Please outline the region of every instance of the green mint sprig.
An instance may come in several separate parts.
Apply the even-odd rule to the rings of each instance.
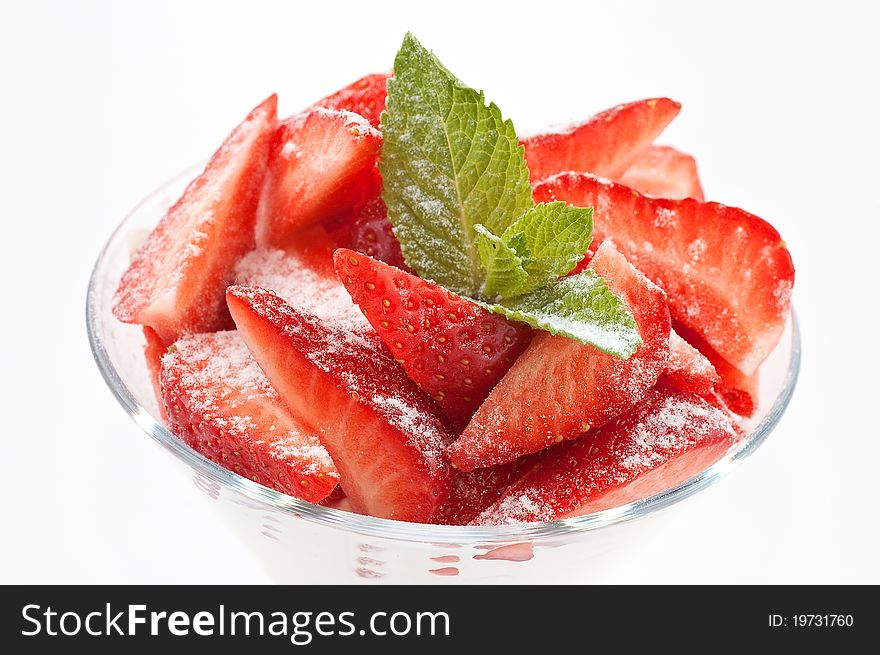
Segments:
[[[592,240],[592,208],[573,207],[557,201],[548,204],[542,203],[526,211],[497,238],[481,225],[477,226],[479,251],[485,272],[485,279],[482,291],[487,298],[499,297],[505,299],[525,294],[556,283],[560,277],[569,273],[583,257]],[[505,273],[513,265],[518,273],[515,279]]]
[[[380,165],[384,183],[383,198],[406,264],[422,276],[511,319],[525,322],[536,328],[570,337],[622,358],[631,356],[641,343],[637,327],[626,307],[591,270],[566,278],[592,242],[592,208],[577,208],[561,202],[533,204],[528,168],[511,120],[504,120],[498,107],[461,82],[409,33],[395,58],[394,75],[388,82],[387,108],[380,118],[384,141]]]

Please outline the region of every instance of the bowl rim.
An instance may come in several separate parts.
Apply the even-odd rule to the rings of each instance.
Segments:
[[[178,439],[139,402],[114,365],[104,344],[101,325],[99,287],[104,283],[101,274],[113,245],[125,234],[129,222],[137,213],[166,193],[166,189],[192,176],[193,167],[169,180],[137,204],[116,227],[101,250],[90,275],[86,300],[86,326],[93,357],[106,383],[119,403],[139,427],[156,442],[201,475],[267,510],[272,510],[324,526],[365,536],[416,542],[497,544],[570,537],[650,515],[677,503],[704,489],[732,471],[761,446],[779,422],[791,399],[798,379],[801,360],[801,336],[797,317],[793,304],[790,312],[791,336],[791,355],[781,388],[767,412],[750,433],[736,444],[723,458],[691,479],[661,493],[617,507],[571,518],[541,522],[486,526],[457,526],[411,523],[362,515],[310,503],[268,488],[224,468],[201,455]]]

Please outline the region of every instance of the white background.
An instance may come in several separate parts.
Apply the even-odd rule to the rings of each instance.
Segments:
[[[87,276],[102,243],[131,206],[170,176],[211,154],[229,129],[260,99],[277,90],[284,112],[293,112],[365,73],[388,69],[405,30],[411,30],[465,81],[482,88],[523,130],[584,117],[619,102],[664,94],[683,102],[683,113],[660,139],[697,155],[708,198],[738,205],[769,219],[786,238],[798,269],[794,296],[803,328],[804,355],[801,379],[790,409],[765,446],[739,470],[712,488],[675,508],[663,532],[638,548],[628,566],[605,573],[609,582],[880,582],[878,487],[880,452],[878,357],[880,117],[878,16],[871,3],[663,3],[449,2],[154,2],[4,2],[0,20],[0,110],[2,321],[0,378],[2,406],[0,582],[263,582],[263,569],[197,497],[189,479],[130,421],[105,387],[89,354],[83,318]]]

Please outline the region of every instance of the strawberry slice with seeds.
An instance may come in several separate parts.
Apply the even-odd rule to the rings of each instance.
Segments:
[[[364,118],[351,112],[317,108],[288,119],[281,123],[274,138],[269,169],[257,212],[256,238],[260,246],[285,247],[292,239],[299,228],[349,214],[371,197],[374,187],[373,174],[382,141],[380,133]]]
[[[743,210],[711,202],[703,203],[692,199],[672,200],[648,198],[625,186],[582,174],[561,174],[539,184],[533,192],[537,201],[563,200],[577,206],[593,207],[597,239],[612,238],[617,248],[636,266],[668,293],[669,308],[674,320],[701,336],[717,353],[747,376],[753,373],[778,342],[789,310],[794,271],[790,254],[777,231],[764,220]]]
[[[204,456],[226,468],[272,489],[316,503],[332,493],[339,479],[335,465],[315,434],[292,415],[251,356],[237,332],[226,331],[193,335],[178,340],[161,359],[160,379],[169,428],[179,438]]]
[[[556,520],[613,508],[666,491],[690,479],[724,456],[736,438],[736,432],[725,413],[693,394],[669,389],[650,390],[637,406],[593,433],[548,451],[537,466],[511,485],[497,501],[472,522],[481,525]]]
[[[532,331],[527,325],[510,321],[436,285],[397,268],[347,249],[338,249],[334,257],[337,273],[348,291],[408,376],[437,402],[456,426],[463,426],[529,343]]]
[[[589,266],[628,307],[636,321],[643,343],[628,360],[601,352],[593,346],[564,337],[543,332],[537,334],[530,345],[488,396],[449,451],[453,463],[463,471],[505,463],[528,453],[536,452],[561,441],[573,439],[629,409],[654,385],[667,364],[670,321],[664,293],[623,258],[607,241],[598,249]]]
[[[365,76],[331,95],[317,102],[313,107],[322,107],[330,109],[348,111],[361,115],[375,127],[379,126],[381,112],[386,108],[386,84],[391,73],[379,73]]]
[[[669,387],[703,396],[709,393],[721,379],[709,359],[673,330],[670,334],[669,347],[669,357],[666,369],[658,382]]]
[[[617,181],[644,194],[657,198],[676,199],[692,198],[703,202],[704,197],[695,159],[691,156],[668,146],[658,146],[654,145],[643,151]]]
[[[653,98],[621,105],[602,112],[583,123],[572,126],[562,131],[545,133],[527,138],[522,141],[533,184],[550,176],[563,172],[587,172],[611,178],[615,178],[623,174],[637,158],[675,117],[679,113],[681,105],[667,98]]]
[[[223,295],[237,259],[253,247],[256,209],[265,174],[271,138],[276,126],[277,98],[273,95],[257,107],[229,136],[212,158],[202,174],[192,182],[133,256],[131,264],[122,277],[114,299],[113,313],[120,321],[150,326],[167,346],[182,334],[223,329],[231,324]]]
[[[335,328],[312,315],[298,311],[271,292],[260,288],[233,286],[227,290],[227,300],[234,319],[251,352],[292,411],[317,432],[339,469],[340,483],[354,511],[384,518],[419,522],[428,520],[444,502],[449,492],[450,473],[444,450],[452,438],[437,407],[407,376],[384,349],[356,334]]]

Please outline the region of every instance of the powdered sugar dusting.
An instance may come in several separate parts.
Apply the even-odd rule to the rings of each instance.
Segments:
[[[409,436],[410,440],[417,448],[421,452],[432,458],[439,460],[442,456],[443,450],[448,441],[448,434],[443,430],[434,416],[426,413],[424,409],[408,402],[400,396],[385,396],[376,393],[372,398],[374,405],[381,410],[386,420],[405,434]]]
[[[208,424],[220,434],[227,434],[243,443],[266,442],[270,453],[278,459],[295,461],[298,475],[316,474],[334,469],[331,458],[318,439],[291,416],[280,398],[236,331],[191,335],[178,340],[162,360],[163,379],[168,387],[174,387],[174,400],[185,404],[191,417],[199,422]]]
[[[328,276],[311,268],[298,255],[273,248],[261,248],[251,252],[238,263],[235,272],[236,284],[261,287],[272,291],[293,307],[311,313],[323,321],[343,330],[361,333],[373,331],[370,324],[337,278]]]
[[[287,440],[282,439],[275,442],[271,445],[271,450],[274,455],[280,459],[287,459],[293,457],[300,459],[317,463],[321,462],[326,465],[332,463],[328,453],[324,446],[319,443],[308,445],[292,444]],[[317,471],[319,467],[313,465],[313,470]]]
[[[661,207],[658,207],[655,212],[654,221],[655,225],[659,228],[676,228],[678,221],[675,211]]]
[[[189,388],[193,389],[193,396],[202,399],[202,408],[208,410],[215,408],[218,399],[242,391],[248,399],[259,395],[275,393],[268,381],[236,331],[225,331],[216,333],[191,335],[177,341],[170,352],[163,356],[166,368],[185,364],[185,379]]]
[[[323,107],[314,107],[311,112],[326,116],[335,117],[339,117],[355,138],[362,138],[367,135],[377,138],[381,138],[381,132],[377,129],[366,119],[357,113],[345,110],[332,109]]]
[[[707,249],[707,242],[702,238],[697,237],[688,246],[688,253],[693,263],[695,263],[699,261],[705,253]]]
[[[779,315],[784,316],[790,306],[790,301],[793,285],[792,281],[787,279],[779,279],[776,283],[773,289],[773,296],[777,304]]]
[[[659,408],[644,415],[634,428],[629,439],[621,444],[622,468],[640,472],[649,470],[658,463],[667,460],[670,452],[682,452],[695,445],[708,434],[720,431],[727,432],[732,439],[737,435],[726,416],[718,410],[706,404],[695,403],[687,397],[671,395],[665,398]]]
[[[554,519],[554,511],[552,505],[542,497],[540,490],[526,488],[516,495],[507,495],[491,510],[492,524],[511,524],[536,521],[545,521]]]

